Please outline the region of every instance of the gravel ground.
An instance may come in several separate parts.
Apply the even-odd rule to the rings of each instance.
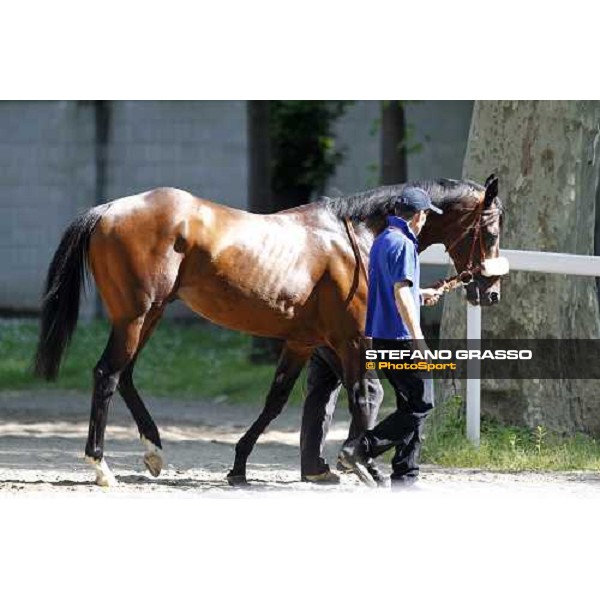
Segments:
[[[143,451],[133,421],[118,397],[113,400],[106,438],[106,459],[119,483],[115,488],[103,489],[93,485],[93,472],[83,461],[83,450],[87,433],[89,400],[79,393],[0,392],[0,495],[45,494],[107,494],[120,496],[203,495],[210,497],[245,497],[263,492],[325,493],[333,489],[300,482],[298,446],[300,415],[297,407],[289,407],[260,440],[250,458],[248,475],[251,485],[246,488],[231,488],[224,478],[232,463],[235,443],[258,414],[259,406],[244,406],[215,402],[201,402],[150,398],[147,404],[161,431],[165,455],[165,468],[157,479],[146,472],[142,462]],[[422,478],[415,490],[434,493],[495,492],[509,488],[514,491],[554,493],[600,498],[600,474],[587,472],[551,473],[495,473],[463,469],[442,469],[425,464]],[[332,464],[349,425],[343,404],[327,443],[326,454]],[[345,475],[334,491],[350,493],[386,493],[386,490],[369,491],[352,475]]]

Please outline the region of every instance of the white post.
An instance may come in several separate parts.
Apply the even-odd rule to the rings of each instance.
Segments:
[[[467,371],[466,400],[466,428],[467,438],[478,447],[480,440],[480,365],[479,361],[468,361]],[[469,349],[481,349],[481,307],[467,304],[467,341]]]

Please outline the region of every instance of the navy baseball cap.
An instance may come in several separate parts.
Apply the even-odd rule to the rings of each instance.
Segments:
[[[429,195],[421,188],[413,186],[406,186],[399,195],[394,198],[397,204],[411,208],[412,208],[416,211],[425,210],[429,210],[442,215],[444,212],[433,204]]]

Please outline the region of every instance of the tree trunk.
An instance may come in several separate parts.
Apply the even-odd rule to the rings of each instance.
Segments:
[[[270,164],[271,158],[269,120],[269,101],[247,101],[248,152],[248,204],[251,212],[266,214],[272,212],[273,206],[271,190],[271,168]]]
[[[599,185],[596,193],[595,212],[595,221],[594,244],[594,253],[596,256],[600,256],[600,185]],[[596,277],[596,285],[597,297],[600,304],[600,277]]]
[[[482,183],[492,171],[500,177],[500,196],[506,209],[505,224],[500,247],[579,254],[594,254],[595,212],[600,166],[600,102],[511,101],[493,102],[479,101],[475,105],[462,176]],[[501,304],[483,311],[482,336],[501,338],[600,338],[600,319],[594,278],[519,272],[512,272],[503,280]],[[578,431],[600,434],[600,382],[593,380],[557,380],[499,380],[482,382],[482,413],[505,423],[530,426],[543,425],[553,430],[568,433]],[[465,337],[465,302],[455,294],[445,300],[442,323],[442,337],[448,339]],[[440,386],[442,396],[448,396],[448,387]],[[459,389],[464,392],[464,381]]]
[[[248,164],[249,168],[248,187],[248,204],[251,212],[266,214],[274,212],[274,201],[271,189],[271,147],[269,117],[270,108],[269,101],[247,101],[248,143]],[[277,360],[282,346],[281,341],[276,339],[260,337],[253,337],[250,353],[250,360],[255,363],[271,363]]]
[[[381,128],[381,164],[380,181],[382,185],[398,184],[407,180],[407,164],[405,140],[405,116],[402,101],[381,101],[381,117],[382,121]]]

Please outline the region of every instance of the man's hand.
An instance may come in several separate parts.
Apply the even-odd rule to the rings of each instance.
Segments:
[[[432,306],[436,304],[443,293],[440,289],[432,288],[423,288],[425,289],[420,289],[420,293],[423,299],[424,305],[428,306]]]
[[[425,355],[425,351],[429,351],[429,349],[425,339],[421,338],[417,339],[413,339],[412,342],[412,347],[413,351],[418,351],[422,353],[424,357]]]

